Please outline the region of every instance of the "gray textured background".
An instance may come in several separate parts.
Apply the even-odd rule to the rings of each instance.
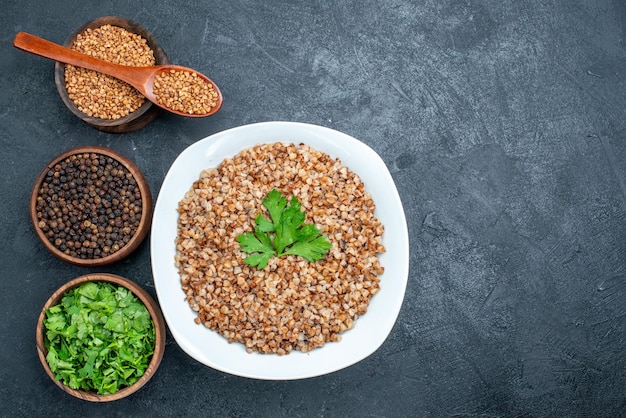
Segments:
[[[227,1],[83,1],[4,0],[1,15],[0,175],[1,269],[0,316],[0,415],[179,416],[616,416],[626,414],[626,119],[626,4],[622,0],[522,1],[435,0],[417,1]],[[49,254],[37,240],[28,219],[28,199],[35,176],[52,157],[73,146],[93,144],[111,147],[131,157],[146,174],[155,196],[172,161],[187,145],[216,132],[247,123],[270,120],[302,121],[334,128],[364,141],[380,154],[392,173],[404,205],[410,236],[410,276],[405,300],[396,325],[385,344],[372,356],[349,368],[327,376],[292,382],[263,382],[226,375],[194,362],[169,337],[165,357],[155,377],[137,394],[112,404],[96,405],[70,398],[48,379],[36,356],[34,333],[37,315],[48,296],[65,281],[92,270],[66,265]],[[164,115],[140,132],[124,135],[103,134],[78,121],[63,105],[54,88],[53,62],[12,49],[11,42],[17,31],[26,31],[60,43],[82,23],[103,15],[120,15],[144,25],[156,36],[173,62],[196,68],[214,78],[225,96],[224,108],[213,118],[193,120]],[[147,240],[131,258],[103,270],[132,278],[154,294]]]

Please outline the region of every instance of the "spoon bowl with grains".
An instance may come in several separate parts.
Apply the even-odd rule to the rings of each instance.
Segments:
[[[40,56],[112,76],[127,83],[138,91],[146,98],[158,106],[168,111],[181,116],[194,117],[205,117],[213,115],[220,110],[223,100],[221,92],[214,82],[206,76],[192,69],[176,65],[158,65],[141,67],[120,65],[93,57],[24,32],[19,32],[14,39],[14,46],[19,49]]]

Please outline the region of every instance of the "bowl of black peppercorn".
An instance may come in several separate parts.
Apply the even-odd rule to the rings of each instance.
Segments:
[[[120,153],[109,148],[96,146],[86,146],[71,149],[59,155],[49,162],[36,179],[30,199],[30,215],[36,234],[47,249],[58,258],[72,264],[83,266],[103,266],[122,260],[132,253],[143,241],[149,229],[152,215],[152,198],[148,183],[138,167],[129,159]]]

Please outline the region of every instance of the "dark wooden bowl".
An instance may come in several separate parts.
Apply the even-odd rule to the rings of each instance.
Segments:
[[[45,304],[39,316],[36,331],[36,343],[39,358],[47,374],[62,390],[71,395],[87,401],[98,402],[107,402],[117,400],[128,396],[142,388],[154,375],[163,357],[166,339],[166,326],[159,306],[149,294],[137,284],[130,280],[116,275],[104,273],[83,275],[68,282],[55,291]],[[100,395],[96,393],[73,389],[56,380],[47,362],[46,358],[48,351],[45,346],[45,327],[42,323],[46,316],[46,310],[55,305],[59,304],[66,292],[88,281],[101,282],[107,282],[122,286],[130,290],[147,308],[152,318],[155,328],[155,348],[150,362],[143,376],[131,386],[124,388],[113,394],[105,395]]]
[[[67,93],[65,79],[65,64],[56,61],[55,68],[55,84],[62,100],[71,112],[91,126],[99,130],[112,133],[126,133],[138,130],[144,127],[154,120],[160,111],[159,107],[146,100],[142,106],[133,112],[119,119],[109,120],[89,116],[78,109]],[[163,49],[157,42],[153,35],[139,24],[125,18],[113,16],[107,16],[98,18],[87,23],[75,30],[63,45],[70,47],[78,35],[88,29],[95,29],[107,24],[120,27],[143,37],[153,51],[157,65],[171,63]]]
[[[83,146],[74,148],[62,153],[49,162],[36,179],[32,191],[30,201],[30,217],[36,233],[45,247],[57,257],[62,260],[75,265],[90,267],[109,265],[125,258],[137,249],[148,233],[152,218],[152,195],[147,181],[137,166],[129,159],[120,153],[108,148],[96,146]],[[37,202],[38,192],[48,172],[57,164],[73,154],[94,153],[110,157],[121,163],[133,176],[140,190],[142,203],[142,213],[139,225],[135,233],[127,244],[121,247],[118,251],[101,258],[84,259],[67,255],[53,245],[46,236],[44,232],[38,225],[39,221],[37,214]]]

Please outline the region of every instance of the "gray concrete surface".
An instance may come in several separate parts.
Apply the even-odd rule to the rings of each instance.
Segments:
[[[626,412],[626,6],[623,1],[364,1],[329,2],[311,1],[108,1],[4,1],[1,14],[0,107],[0,226],[2,290],[0,294],[0,416],[359,416],[385,417],[406,416],[620,416]],[[92,270],[66,265],[49,254],[37,240],[28,217],[28,198],[36,175],[52,157],[73,146],[93,144],[111,147],[132,158],[147,176],[155,196],[171,163],[184,148],[205,136],[239,125],[268,120],[303,121],[337,129],[362,140],[379,153],[391,171],[404,204],[410,236],[410,275],[404,304],[390,337],[376,353],[354,366],[323,377],[291,382],[256,381],[224,374],[192,361],[169,336],[164,359],[154,379],[136,395],[110,404],[97,405],[71,398],[50,382],[37,358],[34,333],[37,316],[47,297],[65,281]],[[11,41],[22,30],[60,43],[83,22],[109,14],[135,19],[154,33],[173,62],[193,67],[211,76],[221,88],[226,100],[219,115],[197,121],[164,114],[143,130],[125,135],[104,134],[82,123],[66,109],[55,91],[52,62],[13,49]],[[132,278],[154,294],[147,240],[131,258],[102,270]]]

